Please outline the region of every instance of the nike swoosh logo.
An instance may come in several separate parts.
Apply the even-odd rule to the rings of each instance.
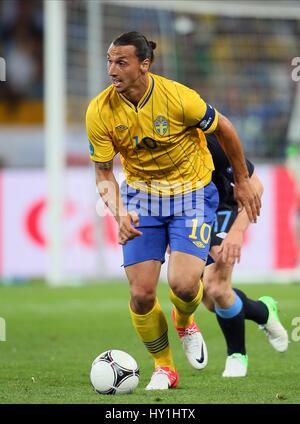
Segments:
[[[200,359],[196,359],[200,364],[203,363],[205,358],[204,357],[204,352],[203,343],[202,346],[201,351],[201,355]]]

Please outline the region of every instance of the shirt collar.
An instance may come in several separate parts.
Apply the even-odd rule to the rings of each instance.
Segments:
[[[119,95],[125,103],[126,103],[132,108],[137,109],[142,109],[146,104],[149,100],[152,94],[154,86],[154,79],[151,74],[150,76],[149,74],[149,80],[147,89],[143,96],[138,103],[137,107],[134,106],[122,93],[118,93]]]

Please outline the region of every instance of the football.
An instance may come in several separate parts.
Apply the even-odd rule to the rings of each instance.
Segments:
[[[132,392],[137,386],[139,382],[139,368],[134,358],[124,351],[112,349],[104,352],[97,356],[93,362],[90,373],[90,381],[96,393],[103,394],[127,394]]]

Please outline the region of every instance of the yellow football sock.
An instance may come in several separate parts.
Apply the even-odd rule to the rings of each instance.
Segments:
[[[175,323],[176,327],[183,328],[187,327],[192,324],[194,318],[194,314],[193,314],[197,307],[201,303],[203,296],[203,284],[200,279],[198,293],[194,299],[190,302],[186,302],[176,296],[174,292],[170,288],[170,299],[174,306],[175,314]]]
[[[129,304],[129,308],[133,324],[139,336],[145,345],[148,351],[152,357],[155,363],[155,367],[168,367],[174,370],[175,368],[171,351],[168,339],[168,326],[163,312],[157,299],[154,306],[147,314],[141,315],[134,313]]]

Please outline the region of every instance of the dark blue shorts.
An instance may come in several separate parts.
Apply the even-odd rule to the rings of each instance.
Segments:
[[[165,196],[158,196],[150,195],[132,188],[126,184],[122,184],[121,189],[122,199],[125,206],[129,211],[135,210],[138,213],[140,222],[137,228],[144,234],[129,241],[123,247],[124,267],[149,260],[159,260],[162,264],[165,260],[165,254],[168,243],[171,251],[177,251],[187,253],[206,261],[210,247],[211,230],[215,214],[219,199],[217,190],[213,182],[203,188],[187,194],[169,197]]]
[[[227,235],[237,216],[238,210],[237,206],[233,205],[231,206],[221,204],[216,211],[214,223],[212,227],[211,242],[211,247],[216,246],[220,246],[224,239]],[[215,262],[213,258],[209,254],[206,265],[207,266]]]

